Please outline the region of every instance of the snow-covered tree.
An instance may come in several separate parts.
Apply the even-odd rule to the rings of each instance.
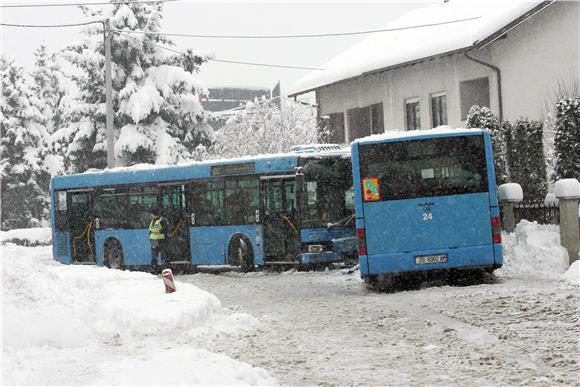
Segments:
[[[162,3],[151,3],[114,0],[111,16],[111,28],[124,32],[112,34],[112,52],[113,101],[115,136],[115,149],[118,163],[128,165],[143,162],[166,164],[175,163],[191,157],[191,152],[207,137],[202,124],[204,113],[199,97],[208,91],[193,75],[208,57],[197,55],[191,51],[179,55],[170,54],[158,46],[172,46],[170,41],[158,34],[143,34],[142,32],[158,32],[160,27]],[[102,27],[96,26],[87,29],[85,41],[68,47],[62,55],[84,72],[74,78],[79,88],[79,102],[70,113],[68,119],[72,123],[54,134],[55,140],[65,145],[67,157],[73,172],[83,171],[91,167],[102,168],[106,166],[104,45]]]
[[[556,179],[567,178],[575,178],[580,180],[580,96],[561,99],[556,105],[556,121],[555,125],[556,131],[554,144],[556,160],[555,175]]]
[[[506,164],[506,142],[505,137],[500,125],[498,118],[493,114],[489,108],[475,105],[470,108],[467,118],[466,128],[477,128],[488,129],[490,132],[494,156],[494,162],[497,184],[502,184],[508,181],[508,178]]]
[[[543,146],[543,126],[541,122],[520,118],[514,124],[509,126],[508,137],[508,156],[510,176],[510,181],[518,183],[522,186],[523,191],[526,198],[539,200],[545,197],[547,190],[547,174]]]
[[[44,125],[44,118],[39,110],[31,101],[29,86],[26,82],[22,67],[17,66],[14,61],[1,57],[0,62],[1,93],[0,104],[0,146],[1,212],[1,228],[6,229],[37,226],[48,216],[48,195],[46,190],[49,176],[45,171],[41,151],[48,134]]]
[[[286,99],[282,99],[281,108],[274,101],[263,99],[258,99],[246,104],[245,108],[230,118],[224,127],[217,131],[214,136],[214,142],[211,148],[211,153],[216,157],[235,157],[268,153],[288,152],[293,145],[314,143],[318,142],[319,128],[318,130],[316,109],[312,106]]]

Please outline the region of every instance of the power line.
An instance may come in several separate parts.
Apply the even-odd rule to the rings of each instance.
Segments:
[[[197,34],[166,33],[162,32],[127,31],[121,30],[112,30],[115,32],[141,34],[148,34],[169,36],[199,38],[215,38],[238,39],[275,39],[298,38],[320,38],[325,37],[348,36],[387,32],[397,31],[427,27],[445,25],[478,19],[482,17],[480,16],[468,18],[459,19],[442,22],[416,25],[412,26],[388,28],[369,30],[346,32],[312,34],[294,35],[219,35]]]
[[[28,8],[51,7],[77,6],[109,5],[113,5],[121,3],[123,4],[134,3],[139,4],[162,3],[176,2],[181,0],[143,0],[133,1],[125,0],[117,3],[109,2],[94,2],[86,3],[82,2],[78,3],[51,3],[23,4],[4,4],[0,6],[0,8]]]
[[[283,65],[252,62],[235,61],[231,60],[216,59],[210,59],[211,61],[224,63],[248,65],[264,67],[284,68],[288,69],[311,70],[325,70],[321,68],[299,66]],[[163,49],[172,52],[182,55],[184,55],[183,52],[159,45],[146,41],[142,41],[143,43]],[[114,30],[113,32],[115,32],[119,35],[135,39],[137,38]]]
[[[12,27],[35,28],[50,28],[67,27],[80,26],[98,23],[104,23],[104,21],[101,21],[98,20],[94,21],[78,23],[63,24],[47,25],[42,25],[22,24],[0,23],[0,26]]]

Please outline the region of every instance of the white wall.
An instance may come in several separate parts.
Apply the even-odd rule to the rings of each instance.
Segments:
[[[574,77],[578,79],[580,58],[579,49],[579,38],[580,2],[559,1],[508,33],[507,38],[498,40],[482,50],[471,50],[470,55],[499,67],[501,71],[504,119],[511,120],[524,116],[534,119],[543,119],[544,108],[551,98],[558,82],[568,83]],[[488,76],[490,91],[490,107],[497,115],[499,111],[496,73],[491,69],[469,60],[462,53],[339,83],[319,89],[317,95],[322,115],[344,111],[345,117],[345,126],[348,126],[347,110],[356,107],[362,107],[379,102],[383,102],[385,130],[405,129],[405,98],[420,97],[421,129],[431,129],[430,94],[444,91],[447,93],[448,124],[453,127],[463,127],[466,121],[461,121],[459,82]]]
[[[502,90],[504,110],[504,118],[511,121],[523,116],[542,120],[546,105],[554,105],[554,92],[559,81],[569,85],[572,79],[578,80],[580,57],[580,3],[576,1],[558,1],[507,34],[507,39],[499,40],[490,45],[493,63],[500,67],[502,74]]]

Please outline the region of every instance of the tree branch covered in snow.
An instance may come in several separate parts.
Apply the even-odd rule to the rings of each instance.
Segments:
[[[158,46],[171,46],[172,42],[159,34],[131,34],[131,31],[158,32],[160,28],[162,3],[115,2],[110,17],[112,28],[126,33],[113,33],[111,47],[112,61],[113,99],[116,156],[118,165],[130,165],[138,163],[170,164],[189,159],[199,143],[208,143],[208,127],[205,123],[206,115],[200,103],[201,96],[207,94],[207,90],[193,75],[207,59],[207,55],[198,55],[190,50],[182,55],[169,54]],[[77,102],[68,113],[67,120],[70,124],[53,133],[54,142],[62,145],[69,172],[80,172],[90,168],[102,168],[106,167],[105,134],[104,45],[102,26],[86,27],[84,40],[68,47],[60,54],[82,72],[73,77],[79,89]],[[93,16],[86,11],[87,16]]]
[[[317,121],[316,108],[311,106],[286,99],[282,100],[280,109],[274,101],[262,99],[247,103],[244,109],[230,118],[224,127],[215,133],[210,153],[216,157],[235,157],[268,153],[288,152],[293,145],[314,143],[318,142],[319,132]]]

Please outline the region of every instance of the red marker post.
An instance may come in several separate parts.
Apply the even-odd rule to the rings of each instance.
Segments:
[[[172,293],[176,291],[176,287],[174,282],[174,278],[171,269],[164,269],[162,272],[162,276],[165,286],[165,290],[167,294]]]

